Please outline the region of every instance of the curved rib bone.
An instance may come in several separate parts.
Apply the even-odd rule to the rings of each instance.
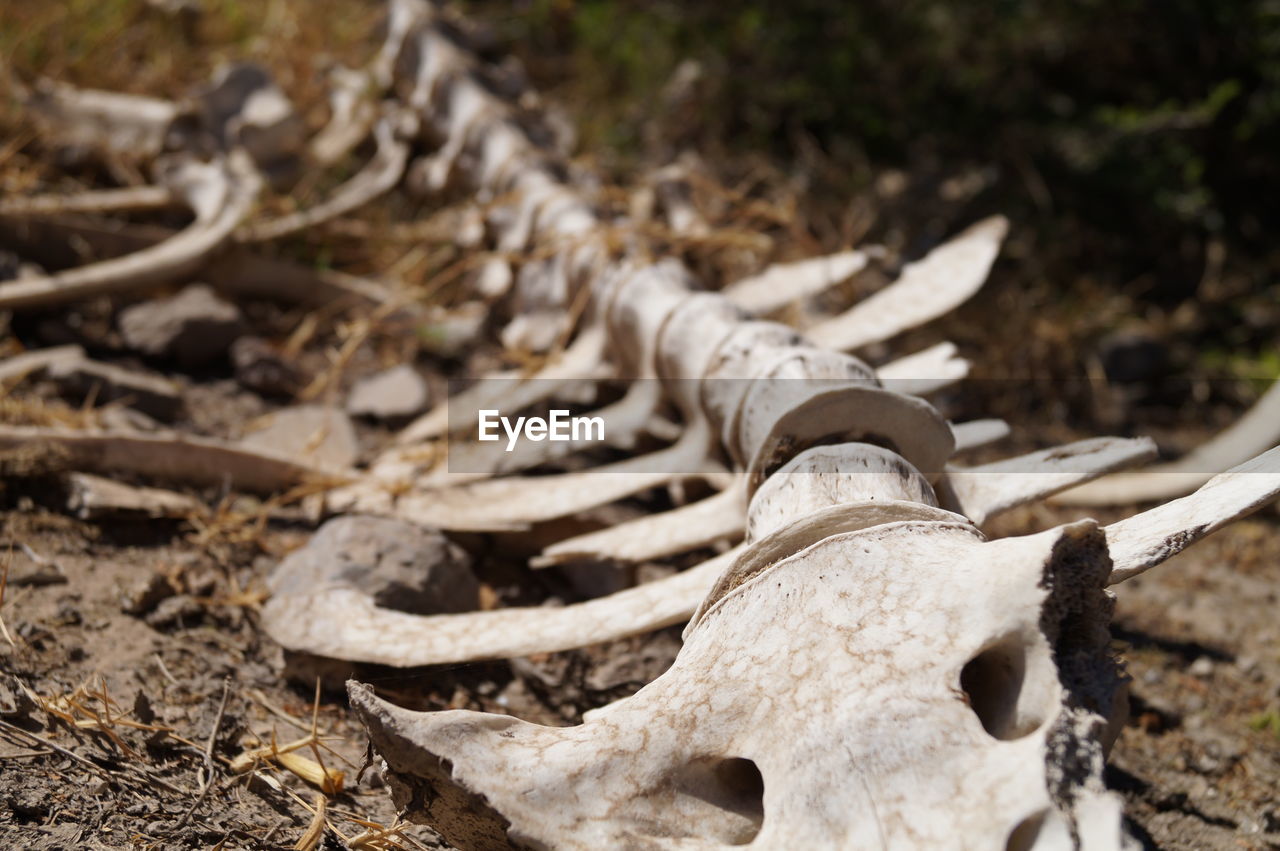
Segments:
[[[195,222],[166,241],[125,256],[95,263],[44,277],[25,279],[0,285],[0,309],[19,309],[58,304],[95,295],[136,290],[175,279],[196,269],[207,256],[225,242],[250,210],[262,185],[261,178],[244,153],[236,151],[223,160],[207,164],[189,162],[176,166],[169,175],[176,191],[196,214]]]
[[[738,281],[726,287],[722,292],[729,300],[746,311],[757,314],[767,314],[791,303],[819,293],[852,277],[865,267],[868,259],[864,252],[851,250],[820,257],[770,266],[758,274]]]
[[[1240,420],[1208,442],[1193,450],[1177,461],[1121,475],[1107,477],[1088,485],[1072,489],[1054,497],[1053,501],[1060,504],[1088,506],[1119,505],[1170,499],[1184,494],[1202,485],[1214,476],[1250,459],[1280,442],[1280,381],[1276,381]]]
[[[1155,457],[1155,444],[1149,439],[1094,438],[989,464],[966,468],[950,467],[947,472],[944,505],[968,517],[978,526],[991,517],[1025,503],[1036,501],[1084,481],[1091,480],[1119,468],[1135,465]]]
[[[907,329],[919,326],[951,311],[975,294],[984,283],[1008,228],[1007,220],[997,215],[975,224],[917,261],[906,265],[896,281],[839,315],[821,322],[805,331],[807,337],[820,346],[841,351],[847,351],[888,339]]]
[[[272,220],[242,227],[235,237],[242,242],[260,242],[284,237],[315,226],[355,210],[389,191],[399,182],[407,164],[409,145],[396,137],[397,116],[389,116],[378,123],[374,130],[378,150],[366,167],[340,186],[325,200],[313,207]]]
[[[416,616],[377,607],[366,593],[343,583],[341,577],[308,577],[291,588],[278,584],[264,609],[264,626],[273,638],[286,647],[327,657],[404,667],[512,657],[572,649],[658,629],[684,621],[723,569],[737,553],[730,551],[700,565],[667,578],[582,603],[561,607],[527,607],[453,615]]]
[[[546,549],[541,556],[531,561],[531,566],[538,568],[584,559],[602,559],[637,562],[661,558],[709,546],[721,540],[737,541],[745,531],[746,477],[738,476],[730,486],[711,496],[666,512],[645,516],[591,533],[560,541]]]
[[[942,342],[916,353],[899,358],[878,368],[877,376],[888,388],[900,393],[923,396],[945,388],[963,380],[969,374],[970,361],[957,356],[956,344],[949,342]]]

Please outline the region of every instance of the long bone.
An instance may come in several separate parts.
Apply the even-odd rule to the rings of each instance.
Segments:
[[[238,242],[258,242],[281,238],[315,226],[361,207],[389,191],[400,181],[408,161],[409,145],[398,137],[398,125],[403,124],[403,117],[392,114],[377,123],[374,129],[377,151],[366,167],[336,189],[322,202],[310,208],[275,219],[244,226],[236,235]]]
[[[241,246],[228,246],[225,250],[207,259],[201,267],[201,277],[218,290],[234,296],[244,295],[306,305],[331,306],[337,303],[379,307],[398,301],[396,295],[381,282],[332,270],[317,269],[282,259],[258,255]],[[70,239],[80,242],[97,254],[120,255],[138,251],[163,242],[175,234],[171,229],[154,226],[109,224],[77,216],[56,216],[51,218],[30,218],[18,223],[0,219],[0,238],[23,248],[24,252],[41,253],[51,244],[61,247]]]

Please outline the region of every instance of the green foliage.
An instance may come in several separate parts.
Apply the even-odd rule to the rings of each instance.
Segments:
[[[1249,725],[1251,729],[1261,732],[1269,732],[1280,739],[1280,712],[1272,710],[1267,712],[1261,713],[1250,719]]]

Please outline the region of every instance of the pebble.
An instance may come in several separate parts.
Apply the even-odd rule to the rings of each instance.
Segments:
[[[350,392],[347,403],[347,412],[355,416],[367,416],[376,419],[390,421],[405,420],[425,410],[429,402],[429,391],[426,381],[411,367],[405,363],[358,380]]]
[[[303,405],[282,409],[258,421],[260,428],[246,435],[241,442],[244,446],[291,456],[309,464],[344,471],[354,463],[359,453],[358,439],[350,419],[341,411],[319,405]]]
[[[252,336],[245,336],[236,340],[230,347],[230,355],[237,381],[245,388],[266,396],[276,396],[291,397],[301,388],[302,380],[298,370],[274,347],[264,338]]]
[[[477,610],[479,603],[479,584],[471,570],[468,554],[438,531],[397,519],[355,515],[331,519],[316,532],[307,545],[287,555],[272,575],[269,583],[273,594],[302,594],[324,584],[347,585],[370,595],[378,606],[416,614],[457,613]]]
[[[207,285],[197,284],[186,287],[174,296],[149,301],[134,305],[120,312],[117,322],[126,344],[135,350],[152,356],[172,358],[189,367],[202,366],[225,356],[230,346],[244,332],[244,324],[238,307],[220,298]]]

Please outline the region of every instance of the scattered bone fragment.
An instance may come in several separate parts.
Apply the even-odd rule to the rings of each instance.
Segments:
[[[179,518],[202,512],[205,507],[201,502],[187,495],[152,487],[140,487],[85,473],[72,472],[66,476],[67,494],[67,508],[80,519],[93,520],[117,517]]]
[[[174,382],[154,374],[80,357],[58,359],[48,364],[43,371],[45,378],[55,385],[61,395],[79,403],[90,401],[97,405],[119,402],[157,419],[166,421],[171,420],[179,413],[183,404],[180,387]]]
[[[1245,462],[1280,442],[1280,381],[1276,381],[1267,391],[1236,423],[1176,461],[1101,479],[1056,495],[1052,501],[1066,505],[1119,505],[1176,498],[1195,489],[1216,475]]]
[[[467,612],[479,609],[479,583],[471,572],[469,556],[439,532],[397,519],[356,515],[348,515],[328,521],[312,537],[307,545],[289,554],[273,572],[268,585],[274,594],[287,598],[304,595],[320,587],[351,587],[368,596],[378,607],[421,615]]]
[[[490,312],[485,304],[473,301],[464,303],[454,308],[429,311],[417,329],[419,341],[424,351],[442,357],[459,357],[478,339]]]
[[[354,384],[348,396],[346,408],[352,416],[365,416],[384,421],[403,421],[422,412],[429,405],[429,389],[425,380],[409,365],[401,364],[361,379]]]
[[[9,357],[0,362],[0,384],[20,380],[26,377],[35,377],[41,375],[51,365],[62,362],[78,362],[85,358],[84,348],[78,345],[65,345],[43,349],[33,350]]]
[[[193,99],[198,105],[205,129],[213,134],[221,150],[242,147],[264,173],[286,174],[295,167],[305,144],[305,123],[266,69],[254,63],[243,62],[225,65],[217,70],[210,82],[194,94]]]
[[[248,449],[268,452],[282,456],[295,458],[298,462],[312,467],[339,472],[350,469],[359,454],[359,441],[353,426],[346,414],[335,408],[322,405],[301,405],[280,410],[260,419],[240,443]]]
[[[163,601],[175,595],[177,591],[173,582],[165,574],[158,572],[152,572],[134,581],[127,587],[121,589],[120,603],[123,612],[136,616],[144,616],[150,613]]]
[[[24,105],[46,129],[49,137],[62,145],[96,147],[140,157],[154,156],[162,151],[179,110],[177,105],[169,101],[137,95],[79,89],[65,84],[41,80],[32,90],[17,89],[17,94]]]
[[[211,439],[171,433],[88,433],[61,429],[0,425],[0,451],[19,449],[48,452],[55,469],[85,471],[106,475],[123,472],[180,485],[217,486],[257,493],[275,493],[306,483],[341,483],[332,471],[308,465],[292,456],[265,450],[258,450]]]
[[[171,358],[188,367],[196,367],[226,358],[230,346],[244,331],[244,323],[239,310],[236,306],[220,298],[207,285],[195,284],[186,287],[173,296],[140,302],[121,311],[117,322],[125,343],[136,351],[156,357]]]

